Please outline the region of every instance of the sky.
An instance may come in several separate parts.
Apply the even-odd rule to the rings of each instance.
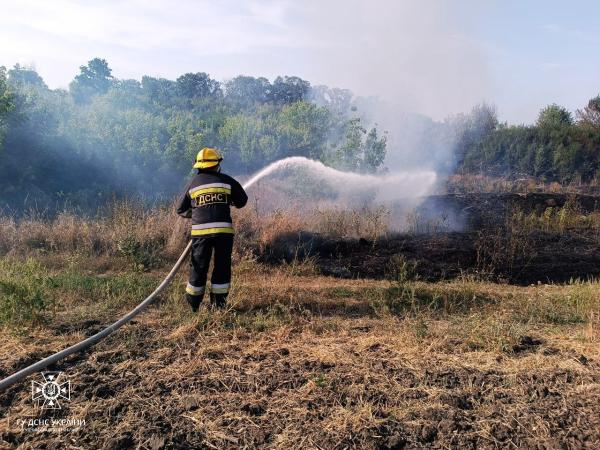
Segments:
[[[95,57],[106,58],[116,77],[141,79],[143,74],[174,79],[185,72],[206,72],[220,81],[241,74],[273,78],[279,75],[296,75],[318,84],[347,88],[362,96],[378,96],[397,110],[421,113],[438,120],[465,111],[483,101],[496,105],[500,120],[512,123],[532,123],[543,106],[554,102],[574,111],[600,92],[600,1],[515,0],[300,0],[97,0],[0,0],[0,64],[10,68],[16,63],[34,66],[51,88],[66,88],[82,64]]]

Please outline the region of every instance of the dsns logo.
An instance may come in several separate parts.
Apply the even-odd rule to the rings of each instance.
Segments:
[[[32,381],[32,398],[38,405],[42,402],[41,409],[61,409],[60,401],[65,400],[69,401],[71,386],[70,380],[63,381],[62,372],[42,372],[41,375],[43,382]]]

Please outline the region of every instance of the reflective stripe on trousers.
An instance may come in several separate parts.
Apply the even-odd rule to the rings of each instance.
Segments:
[[[203,295],[205,291],[205,287],[203,286],[199,287],[195,286],[188,282],[187,286],[186,287],[186,293],[193,296],[199,296]]]
[[[216,294],[227,294],[229,291],[230,287],[230,283],[224,283],[220,284],[212,283],[211,285],[210,292]]]

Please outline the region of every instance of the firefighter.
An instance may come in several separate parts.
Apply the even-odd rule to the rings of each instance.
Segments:
[[[188,185],[181,198],[177,211],[179,215],[192,219],[192,244],[189,280],[186,289],[186,299],[194,312],[198,311],[206,289],[207,275],[211,258],[214,251],[214,259],[210,290],[210,300],[212,305],[221,308],[225,306],[231,282],[231,259],[234,231],[230,211],[230,204],[240,209],[246,205],[248,198],[242,186],[233,178],[220,172],[222,158],[218,150],[211,148],[204,148],[198,152],[193,168],[197,168],[197,173]]]

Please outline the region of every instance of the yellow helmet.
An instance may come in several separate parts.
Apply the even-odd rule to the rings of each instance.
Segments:
[[[219,164],[223,159],[221,155],[217,149],[205,147],[198,152],[193,168],[202,169],[210,168],[215,166]]]

